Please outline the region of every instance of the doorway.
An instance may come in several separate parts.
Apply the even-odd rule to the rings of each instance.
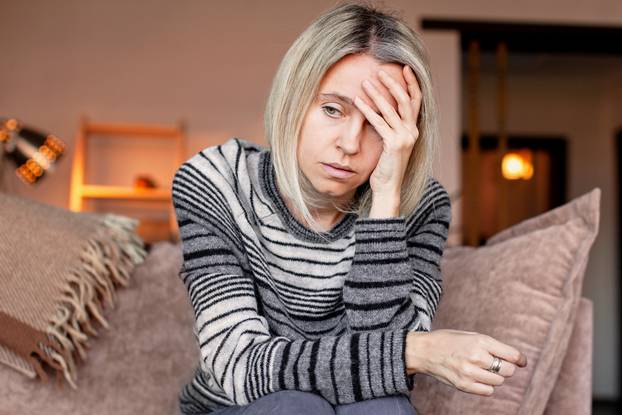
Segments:
[[[464,203],[463,219],[465,219],[464,226],[469,226],[468,219],[478,215],[478,235],[479,245],[483,245],[492,235],[521,221],[538,215],[566,203],[567,199],[567,138],[560,136],[532,135],[509,135],[508,140],[508,151],[528,150],[532,153],[533,175],[529,180],[522,179],[512,180],[504,179],[496,161],[499,140],[497,136],[492,134],[480,135],[479,146],[479,172],[478,193],[475,197],[479,201],[477,212],[468,212],[469,203]],[[500,208],[498,195],[499,191],[497,184],[499,180],[505,180],[508,198],[508,207],[505,222],[499,222],[497,213]],[[468,167],[468,139],[466,133],[462,137],[462,176],[466,182],[473,173]]]

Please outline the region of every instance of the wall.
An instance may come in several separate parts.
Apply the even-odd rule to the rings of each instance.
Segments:
[[[266,2],[232,0],[225,2],[190,0],[180,2],[157,0],[127,2],[122,0],[92,1],[75,0],[39,1],[32,0],[14,1],[1,0],[3,23],[0,27],[0,46],[6,58],[0,69],[0,114],[18,117],[32,125],[47,129],[65,139],[71,149],[80,114],[97,121],[172,123],[182,117],[187,121],[189,136],[188,155],[233,136],[265,144],[262,129],[262,112],[273,74],[281,58],[291,43],[316,15],[333,5],[334,1],[295,2],[282,0]],[[399,11],[414,28],[422,17],[495,19],[586,24],[622,25],[622,2],[615,0],[568,1],[564,0],[537,1],[477,0],[462,2],[448,0],[418,1],[397,0],[383,2]],[[453,195],[460,190],[460,167],[458,137],[462,128],[460,60],[457,35],[449,32],[424,32],[429,50],[441,108],[443,142],[436,168],[437,176]],[[618,336],[612,315],[616,309],[615,273],[612,265],[614,236],[602,234],[588,269],[591,283],[586,285],[587,294],[597,300],[594,391],[597,396],[612,397],[617,389],[615,374],[610,369],[617,358],[613,340]],[[605,145],[591,146],[595,130],[585,123],[574,133],[577,149],[572,156],[573,174],[571,192],[575,196],[595,185],[603,185],[605,213],[611,214],[610,164],[593,171],[582,170],[584,152],[589,163],[609,154]],[[37,200],[63,207],[68,206],[70,160],[69,156],[59,167],[55,175],[35,188],[28,188],[12,177],[6,177],[9,190]],[[605,140],[605,129],[619,113],[610,108],[621,100],[588,95],[598,108],[580,104],[567,110],[578,116],[589,110],[598,122],[598,140]],[[134,155],[128,153],[115,159],[114,171],[120,173],[133,166]],[[527,120],[539,133],[545,126],[532,116],[517,114],[512,126]],[[460,229],[460,202],[454,205],[452,229]],[[153,165],[159,166],[163,160],[154,157]],[[563,120],[557,120],[553,125],[557,131]],[[540,81],[527,84],[549,86]],[[600,120],[608,112],[610,121]],[[565,87],[556,84],[562,95]]]

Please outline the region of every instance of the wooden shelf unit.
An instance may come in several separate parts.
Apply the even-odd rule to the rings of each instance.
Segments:
[[[70,210],[78,212],[85,210],[85,199],[105,199],[143,201],[159,201],[168,202],[168,219],[169,241],[179,241],[179,236],[174,209],[172,203],[171,188],[137,188],[130,186],[116,186],[85,183],[85,166],[87,157],[88,139],[93,136],[102,136],[119,139],[130,137],[151,138],[163,138],[172,140],[175,145],[175,161],[177,167],[183,163],[186,151],[186,130],[183,121],[179,121],[176,126],[169,126],[138,124],[127,124],[95,123],[88,121],[86,117],[82,117],[76,136],[74,158],[72,167],[70,197]],[[138,231],[140,235],[140,229],[145,229],[150,225],[146,224],[144,228],[139,225]],[[146,242],[153,242],[143,235],[141,235]]]

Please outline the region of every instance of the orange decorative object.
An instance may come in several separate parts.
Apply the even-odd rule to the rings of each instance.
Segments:
[[[137,176],[134,180],[134,187],[137,188],[155,188],[158,186],[157,185],[153,179],[149,176],[143,175],[139,176]]]

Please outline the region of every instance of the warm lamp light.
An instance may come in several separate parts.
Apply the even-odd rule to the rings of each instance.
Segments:
[[[0,154],[0,161],[3,156],[11,161],[17,166],[16,173],[21,180],[28,184],[34,184],[47,173],[54,171],[54,163],[57,162],[64,152],[65,148],[65,144],[57,137],[51,134],[43,133],[33,129],[24,126],[14,118],[4,119],[0,118],[0,148],[3,154]]]
[[[516,180],[520,179],[529,180],[533,175],[533,168],[531,150],[522,150],[524,151],[506,153],[503,157],[502,162],[502,173],[503,177],[509,180]]]

